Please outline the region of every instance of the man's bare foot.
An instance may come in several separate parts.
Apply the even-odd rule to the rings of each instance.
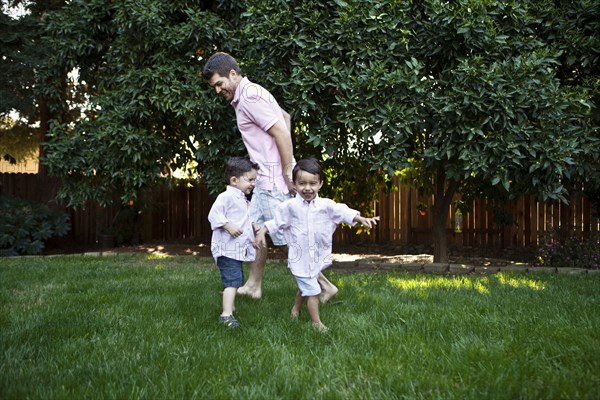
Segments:
[[[321,294],[319,295],[319,299],[322,304],[326,303],[333,297],[337,294],[338,290],[337,286],[332,285],[331,286],[327,288],[323,288]]]
[[[291,310],[291,317],[292,319],[296,319],[298,318],[300,314],[300,310],[299,310],[294,307]]]
[[[313,328],[320,332],[327,332],[328,330],[328,329],[323,323],[319,322],[317,323],[313,323]]]
[[[245,286],[241,286],[243,287],[238,288],[237,293],[238,295],[252,297],[250,298],[256,299],[260,299],[262,295],[260,287],[259,289],[255,289],[249,288]]]

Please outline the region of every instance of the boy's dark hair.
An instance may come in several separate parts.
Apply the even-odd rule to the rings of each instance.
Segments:
[[[210,57],[207,61],[203,69],[202,75],[205,80],[210,80],[215,73],[223,77],[228,77],[231,70],[235,70],[239,74],[241,74],[241,71],[235,59],[230,55],[226,53],[222,52],[217,52]]]
[[[233,157],[228,160],[226,168],[225,176],[227,184],[229,184],[232,177],[240,177],[244,174],[251,171],[252,169],[259,170],[259,165],[246,158],[240,157]]]
[[[293,181],[296,181],[297,175],[299,171],[304,171],[313,174],[318,175],[320,180],[324,180],[324,176],[320,165],[316,159],[312,157],[308,158],[302,159],[297,162],[292,171],[292,177]]]

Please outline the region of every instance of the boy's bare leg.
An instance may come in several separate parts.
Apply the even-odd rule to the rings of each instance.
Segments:
[[[237,293],[240,295],[248,296],[255,299],[260,299],[262,295],[262,282],[264,269],[268,253],[268,248],[260,248],[256,250],[256,260],[249,265],[249,276],[245,284],[238,289]]]
[[[223,310],[220,316],[228,316],[233,315],[235,298],[238,289],[235,287],[228,287],[223,290],[223,297],[222,302]]]
[[[325,303],[338,293],[338,288],[326,278],[324,274],[321,272],[318,278],[318,282],[322,290],[321,294],[319,296],[319,300],[323,303]]]
[[[308,296],[307,304],[310,317],[314,328],[322,332],[328,331],[328,328],[321,322],[319,314],[319,296]]]
[[[301,297],[301,293],[298,289],[295,299],[295,302],[292,308],[291,313],[291,317],[295,319],[298,318],[299,315],[301,311],[301,308],[303,304],[304,300],[302,296]]]

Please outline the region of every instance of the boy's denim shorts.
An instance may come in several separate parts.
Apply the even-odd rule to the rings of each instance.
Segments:
[[[233,287],[238,288],[242,286],[244,279],[243,274],[242,261],[236,260],[223,256],[217,258],[217,265],[219,269],[221,274],[222,284],[223,289],[229,287]]]

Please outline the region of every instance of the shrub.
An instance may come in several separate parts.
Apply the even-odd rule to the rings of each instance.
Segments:
[[[52,210],[44,205],[5,196],[0,196],[0,256],[29,255],[39,254],[43,250],[45,241],[53,236],[63,236],[70,230],[67,212]]]
[[[536,266],[569,267],[592,269],[600,269],[600,235],[597,233],[593,233],[586,239],[569,231],[556,229],[550,229],[541,238],[534,264]]]

